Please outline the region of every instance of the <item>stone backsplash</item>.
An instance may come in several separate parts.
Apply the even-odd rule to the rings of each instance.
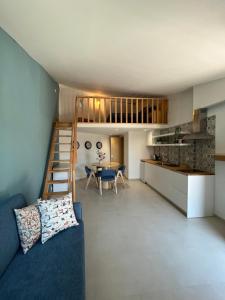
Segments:
[[[216,117],[212,116],[202,120],[202,122],[207,122],[206,128],[208,133],[214,136],[214,138],[207,140],[192,140],[188,141],[189,146],[176,146],[178,147],[166,146],[154,147],[154,154],[160,155],[163,161],[172,163],[177,164],[183,164],[189,166],[190,168],[197,169],[203,171],[207,171],[213,173],[215,172],[215,161],[214,157],[215,153],[215,131]],[[174,132],[178,128],[182,131],[188,132],[192,132],[192,122],[184,124],[166,129],[161,130],[160,134],[171,132]],[[177,142],[173,139],[176,137],[172,136],[167,138],[166,136],[165,141],[169,143]]]

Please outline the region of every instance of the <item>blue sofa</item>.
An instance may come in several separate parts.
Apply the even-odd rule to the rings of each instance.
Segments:
[[[13,209],[26,206],[26,202],[22,194],[18,194],[0,202],[0,300],[39,299],[64,299],[85,300],[85,294],[84,244],[84,231],[82,217],[82,213],[80,203],[76,203],[74,206],[79,225],[68,229],[61,232],[42,245],[40,241],[30,250],[24,255],[20,246],[15,217]]]

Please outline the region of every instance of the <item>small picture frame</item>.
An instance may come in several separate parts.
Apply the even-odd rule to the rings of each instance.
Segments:
[[[96,144],[96,148],[100,150],[101,148],[102,150],[102,142],[98,141]]]
[[[90,141],[86,141],[85,143],[85,147],[88,151],[89,150],[92,148],[92,143]]]

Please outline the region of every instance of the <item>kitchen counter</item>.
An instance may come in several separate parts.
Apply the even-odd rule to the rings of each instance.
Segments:
[[[189,169],[185,166],[167,165],[161,165],[156,161],[148,159],[143,159],[140,163],[140,179],[162,195],[186,214],[187,218],[192,218],[209,216],[213,216],[214,198],[214,175],[207,172],[196,171]]]
[[[168,163],[166,163],[162,164],[161,161],[157,161],[149,159],[141,159],[141,162],[143,162],[155,165],[160,167],[166,169],[179,173],[183,175],[190,176],[209,175],[213,175],[215,174],[206,171],[194,170],[191,169],[186,166],[179,166]]]

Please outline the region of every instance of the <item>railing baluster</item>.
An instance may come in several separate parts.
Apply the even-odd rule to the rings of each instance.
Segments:
[[[78,97],[76,97],[75,102],[75,108],[74,106],[75,111],[74,116],[75,121],[78,122]]]
[[[151,123],[154,123],[155,122],[154,117],[154,99],[152,99],[151,102],[151,112],[152,118],[151,119]]]
[[[122,110],[122,100],[124,99],[120,98],[120,122],[121,124],[123,120],[122,115],[123,111]]]
[[[117,123],[117,98],[115,98],[115,123]]]
[[[157,99],[154,99],[154,123],[157,123]]]
[[[146,118],[146,122],[148,125],[149,121],[149,100],[147,97],[146,102],[147,100],[147,107]]]
[[[163,100],[165,101],[165,116],[164,123],[167,123],[168,121],[168,100],[167,99]]]
[[[95,122],[95,118],[96,106],[96,98],[93,98],[93,122]]]
[[[126,97],[126,123],[128,123],[128,99]]]
[[[88,121],[92,122],[93,120],[93,102],[92,98],[89,98],[89,116],[90,120]]]
[[[131,100],[131,123],[133,123],[133,97]]]
[[[142,113],[141,111],[142,119],[142,125],[143,123],[143,117],[144,119],[143,111],[144,107],[143,98],[142,99]]]
[[[79,106],[80,98],[78,97],[76,97],[75,110],[75,118],[76,116],[78,123],[79,121]]]
[[[107,109],[106,102],[106,98],[104,98],[104,121],[106,124],[107,116]]]
[[[98,111],[99,119],[98,117],[99,120],[99,124],[101,121],[101,99],[97,99],[98,107]]]
[[[159,122],[160,117],[159,114],[160,114],[159,109],[159,99],[157,99],[157,125]]]
[[[110,115],[110,123],[112,123],[112,100],[110,97],[109,101]]]
[[[84,98],[83,97],[81,102],[82,104],[82,122],[84,122]]]
[[[87,120],[89,124],[90,118],[90,114],[89,116],[90,110],[90,99],[88,96],[87,101]]]
[[[139,100],[137,97],[136,102],[136,123],[138,123],[138,118],[139,120],[138,115],[138,100]]]

